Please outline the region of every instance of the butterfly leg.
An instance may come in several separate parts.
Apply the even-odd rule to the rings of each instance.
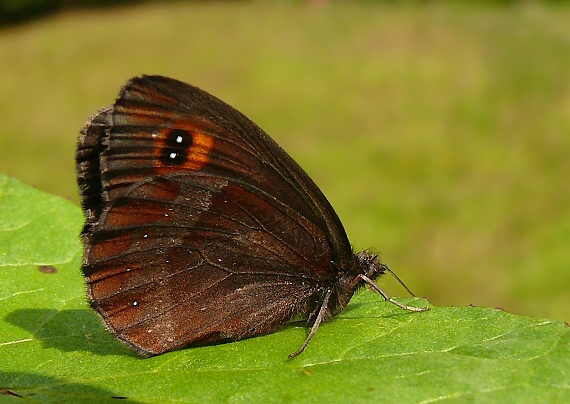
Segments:
[[[362,280],[369,284],[373,289],[384,297],[384,299],[397,306],[406,310],[417,312],[429,310],[429,307],[421,307],[419,308],[405,305],[393,299],[385,292],[375,284],[375,282],[365,275],[360,273],[356,278],[356,280]]]
[[[317,316],[309,334],[306,339],[302,345],[297,351],[293,353],[288,356],[290,358],[296,357],[304,351],[315,334],[320,325],[324,318],[328,308],[328,304],[332,293],[332,289],[329,289],[326,294],[324,298],[320,307],[319,312]]]

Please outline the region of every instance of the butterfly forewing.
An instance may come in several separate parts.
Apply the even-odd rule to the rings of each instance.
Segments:
[[[265,193],[285,203],[322,229],[329,237],[333,251],[339,255],[338,260],[343,263],[349,259],[352,252],[340,220],[323,194],[308,176],[287,153],[248,118],[230,106],[200,89],[172,79],[158,76],[148,76],[133,79],[124,87],[113,111],[113,124],[108,148],[102,156],[102,160],[113,158],[116,164],[109,163],[107,176],[112,177],[114,169],[141,175],[138,179],[148,177],[149,164],[154,168],[155,175],[184,170],[197,171],[236,180],[246,187],[255,188],[257,193]],[[187,132],[193,143],[189,149],[184,141],[177,154],[176,147],[159,147],[169,144],[175,146],[179,135]],[[125,175],[118,174],[119,180],[114,179],[106,186],[111,187],[119,181],[128,181]],[[176,157],[185,157],[182,164],[177,164]],[[132,148],[136,148],[138,157],[131,156]]]

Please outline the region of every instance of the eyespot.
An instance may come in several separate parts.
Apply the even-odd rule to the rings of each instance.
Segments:
[[[209,163],[209,154],[214,145],[214,141],[213,137],[200,131],[196,128],[185,128],[165,129],[160,132],[157,137],[158,144],[155,150],[155,154],[157,161],[157,170],[159,174],[163,174],[184,169],[191,170],[199,170]]]

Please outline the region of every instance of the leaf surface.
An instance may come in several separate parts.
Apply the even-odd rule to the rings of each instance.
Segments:
[[[79,269],[82,254],[79,234],[83,220],[80,209],[69,201],[43,193],[6,176],[0,176],[0,394],[5,401],[21,402],[21,397],[42,402],[105,402],[120,399],[124,402],[346,402],[368,401],[389,403],[468,402],[570,402],[570,328],[562,322],[515,315],[496,309],[468,307],[433,307],[429,312],[409,313],[383,301],[376,293],[365,291],[356,295],[343,313],[321,326],[306,351],[297,358],[288,359],[287,355],[297,349],[310,331],[302,324],[291,324],[272,334],[233,343],[185,349],[146,359],[139,358],[104,329],[102,322],[89,307],[84,296],[84,284]],[[426,304],[424,300],[408,298],[399,301],[418,306]]]

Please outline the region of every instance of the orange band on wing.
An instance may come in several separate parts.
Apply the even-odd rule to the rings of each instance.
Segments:
[[[197,132],[193,132],[194,143],[193,144],[189,151],[189,154],[186,165],[190,169],[199,170],[209,162],[209,154],[213,147],[214,143],[214,139],[209,135],[203,133]]]

